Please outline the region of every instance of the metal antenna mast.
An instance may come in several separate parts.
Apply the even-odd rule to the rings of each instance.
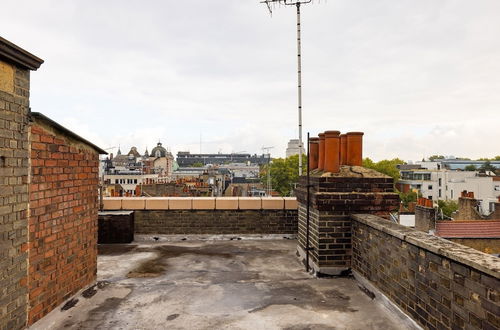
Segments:
[[[271,191],[272,189],[271,185],[270,166],[270,149],[273,149],[274,147],[275,146],[271,146],[269,147],[262,147],[263,152],[266,151],[267,151],[268,158],[267,171],[267,191],[266,195],[268,196],[271,195]]]
[[[312,0],[265,0],[260,2],[266,4],[272,16],[272,10],[273,6],[277,4],[281,4],[291,6],[296,6],[297,10],[297,62],[298,84],[298,117],[299,139],[299,176],[303,175],[302,174],[302,152],[303,148],[302,133],[302,87],[301,70],[302,72],[301,63],[301,31],[300,12],[300,8],[302,4],[306,4],[312,2]]]

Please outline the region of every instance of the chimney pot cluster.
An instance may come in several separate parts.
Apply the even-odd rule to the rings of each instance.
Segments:
[[[473,199],[475,198],[474,196],[474,192],[469,192],[466,190],[465,190],[461,192],[461,197],[464,198],[469,198]]]
[[[318,138],[309,138],[309,166],[310,170],[317,169],[321,171],[336,173],[340,171],[340,165],[358,166],[362,166],[362,148],[363,132],[349,132],[344,134],[340,134],[340,131],[333,130],[318,134]]]
[[[424,198],[422,197],[417,199],[417,205],[426,207],[431,208],[433,208],[433,201],[430,199]]]

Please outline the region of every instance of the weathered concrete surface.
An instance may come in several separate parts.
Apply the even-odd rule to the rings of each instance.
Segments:
[[[33,329],[241,329],[400,329],[405,327],[394,316],[358,288],[358,284],[353,278],[314,278],[305,272],[295,255],[297,241],[293,240],[244,240],[220,241],[188,241],[99,246],[98,273],[99,285],[77,296],[78,301],[75,306],[63,311],[58,309],[34,325]]]

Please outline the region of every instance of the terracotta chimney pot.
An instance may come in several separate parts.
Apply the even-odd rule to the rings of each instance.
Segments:
[[[325,151],[324,170],[327,172],[337,173],[340,169],[340,131],[327,131],[323,134],[325,134]]]
[[[320,133],[319,135],[318,133],[319,139],[319,144],[318,163],[318,167],[316,167],[320,170],[324,170],[325,144],[325,138],[324,133]]]
[[[347,152],[347,165],[354,166],[362,166],[362,141],[364,133],[362,132],[349,132],[346,134],[347,146],[346,145]]]
[[[319,138],[310,138],[309,141],[309,169],[312,170],[318,168],[319,146]]]
[[[347,135],[345,134],[341,134],[340,137],[340,165],[347,165]]]

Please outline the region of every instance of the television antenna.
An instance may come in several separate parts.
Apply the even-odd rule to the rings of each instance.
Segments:
[[[297,18],[297,62],[298,84],[298,117],[299,139],[299,176],[303,175],[302,174],[302,151],[303,147],[302,134],[302,85],[301,70],[302,72],[301,63],[301,32],[300,9],[301,5],[311,3],[313,0],[265,0],[260,2],[266,4],[269,11],[272,16],[272,9],[277,5],[296,6]]]
[[[271,191],[272,189],[271,185],[270,168],[270,154],[269,150],[274,148],[274,146],[264,147],[264,146],[261,148],[264,153],[265,150],[268,156],[267,171],[267,184],[266,195],[269,196],[271,195]]]

